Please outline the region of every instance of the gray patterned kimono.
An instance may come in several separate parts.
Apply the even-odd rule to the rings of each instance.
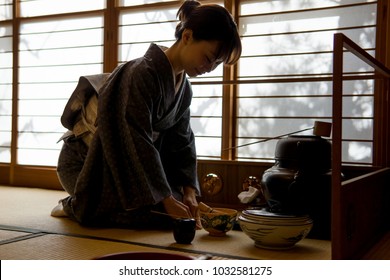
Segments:
[[[90,143],[86,144],[75,132],[68,133],[64,140],[64,144],[58,161],[57,172],[61,183],[70,196],[62,201],[66,213],[81,224],[97,226],[123,226],[136,228],[150,227],[163,227],[170,222],[170,217],[150,213],[151,208],[163,212],[161,201],[172,193],[178,199],[182,199],[182,186],[194,186],[200,195],[196,166],[196,157],[194,136],[190,126],[190,107],[192,92],[189,81],[184,77],[180,87],[175,89],[173,74],[170,63],[163,51],[156,44],[151,44],[144,57],[130,61],[116,68],[112,74],[100,76],[106,81],[102,85],[102,79],[82,77],[77,88],[69,100],[61,120],[62,124],[71,131],[75,129],[75,125],[84,106],[77,106],[76,99],[83,104],[91,95],[98,94],[97,128]]]

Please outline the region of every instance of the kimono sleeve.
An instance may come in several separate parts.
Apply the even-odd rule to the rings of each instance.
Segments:
[[[195,142],[195,137],[190,125],[190,109],[188,108],[178,122],[163,135],[160,150],[162,160],[166,175],[171,186],[177,188],[184,186],[191,186],[195,188],[198,196],[200,192],[197,173],[197,164]]]

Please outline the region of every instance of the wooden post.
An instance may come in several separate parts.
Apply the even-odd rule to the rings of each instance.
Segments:
[[[334,35],[333,66],[333,102],[332,121],[333,125],[332,138],[332,200],[331,227],[332,255],[332,259],[340,259],[342,250],[341,233],[342,224],[341,219],[341,193],[340,189],[341,183],[341,169],[342,147],[342,96],[343,76],[342,78],[343,70],[343,34],[338,33]]]

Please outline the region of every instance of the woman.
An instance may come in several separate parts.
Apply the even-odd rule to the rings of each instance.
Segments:
[[[112,74],[85,77],[81,78],[64,111],[61,121],[70,131],[63,136],[64,144],[59,157],[57,172],[63,188],[69,193],[69,197],[62,200],[52,211],[52,216],[68,216],[85,225],[108,226],[122,226],[136,228],[160,228],[170,226],[171,218],[182,217],[195,217],[200,228],[196,197],[201,195],[197,178],[195,143],[193,133],[190,126],[190,106],[192,95],[191,87],[186,75],[193,77],[212,71],[221,63],[233,64],[238,60],[241,53],[241,44],[236,25],[226,9],[218,5],[202,5],[196,1],[184,1],[177,14],[180,21],[175,30],[176,41],[169,49],[152,44],[143,57],[128,62],[116,68]],[[163,216],[159,212],[169,214]]]

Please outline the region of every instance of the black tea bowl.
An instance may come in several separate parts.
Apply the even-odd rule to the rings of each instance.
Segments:
[[[180,244],[191,244],[195,236],[196,228],[196,223],[195,219],[191,218],[178,218],[174,220],[174,226],[173,233],[175,241]]]

